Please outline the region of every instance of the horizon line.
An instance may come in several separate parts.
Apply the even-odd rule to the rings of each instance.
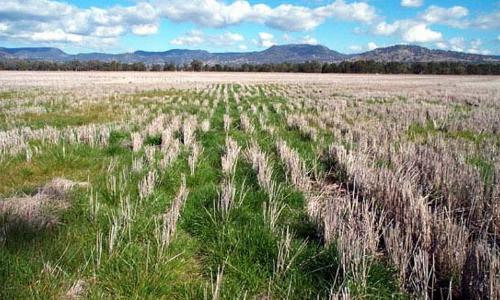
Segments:
[[[0,46],[0,49],[56,49],[66,54],[71,55],[94,54],[120,55],[127,54],[134,54],[138,52],[153,53],[161,53],[178,50],[187,51],[203,51],[212,54],[224,54],[239,53],[243,54],[252,53],[259,53],[270,49],[274,47],[295,46],[309,46],[314,47],[318,46],[326,48],[331,51],[333,51],[343,55],[350,56],[368,53],[377,50],[400,46],[415,47],[436,51],[440,51],[452,53],[459,53],[489,57],[500,57],[500,54],[489,54],[473,53],[469,52],[448,50],[426,47],[415,44],[405,44],[401,43],[380,47],[373,49],[360,52],[344,53],[321,44],[293,43],[288,44],[277,44],[261,50],[249,51],[237,51],[215,52],[209,51],[205,49],[199,48],[192,49],[188,48],[172,48],[164,50],[143,50],[139,49],[134,51],[126,52],[101,52],[97,51],[89,52],[79,52],[77,53],[67,52],[58,47],[50,46],[38,46],[18,47],[6,47]]]

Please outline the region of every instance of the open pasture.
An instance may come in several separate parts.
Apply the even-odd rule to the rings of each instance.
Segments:
[[[500,141],[500,77],[412,76],[206,73],[0,72],[0,299],[29,298],[274,299],[332,299],[429,298],[500,299]]]

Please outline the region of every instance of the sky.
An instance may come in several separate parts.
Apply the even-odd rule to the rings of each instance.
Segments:
[[[57,47],[69,53],[100,52],[116,53],[131,52],[138,50],[161,51],[172,49],[202,49],[214,52],[257,51],[276,45],[297,43],[320,44],[343,53],[356,53],[396,44],[414,44],[436,49],[459,51],[471,53],[500,55],[500,0],[361,0],[205,0],[60,0],[2,0],[0,6],[0,47]]]

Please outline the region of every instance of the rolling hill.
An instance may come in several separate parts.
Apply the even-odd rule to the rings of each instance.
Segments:
[[[113,54],[99,53],[68,54],[57,48],[0,48],[0,59],[21,59],[52,61],[61,62],[74,60],[87,61],[93,60],[106,61],[118,61],[127,63],[142,62],[148,64],[171,62],[178,64],[188,63],[196,59],[208,64],[229,64],[238,65],[246,63],[256,64],[289,62],[296,63],[315,60],[322,62],[334,62],[364,60],[406,62],[437,62],[448,61],[473,63],[500,62],[500,56],[489,56],[451,51],[435,50],[413,45],[397,45],[357,54],[343,54],[320,45],[291,44],[287,45],[273,46],[263,51],[249,52],[238,52],[216,53],[200,50],[174,49],[162,52],[136,51],[132,53]]]
[[[386,62],[392,61],[403,62],[431,62],[452,61],[476,63],[487,62],[500,62],[500,56],[489,56],[452,51],[434,50],[418,46],[408,45],[396,45],[391,47],[381,48],[352,56],[351,60],[372,60]]]

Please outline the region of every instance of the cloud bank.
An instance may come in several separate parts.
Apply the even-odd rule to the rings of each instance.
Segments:
[[[271,7],[265,4],[251,4],[247,1],[239,0],[228,3],[217,0],[155,0],[138,2],[131,6],[115,6],[107,8],[80,8],[62,1],[40,0],[4,0],[0,6],[0,38],[11,40],[34,42],[46,42],[84,44],[112,44],[120,37],[127,34],[141,35],[151,35],[157,33],[162,20],[166,19],[175,22],[190,22],[203,27],[222,28],[247,22],[266,25],[271,28],[286,31],[306,31],[313,30],[328,19],[369,23],[377,18],[375,8],[364,2],[347,2],[343,0],[336,0],[327,5],[312,8],[287,4]],[[172,42],[179,44],[189,44],[200,39],[193,35]]]
[[[103,8],[99,7],[82,8],[60,0],[3,0],[0,6],[0,41],[20,42],[30,44],[66,44],[79,47],[103,48],[116,46],[120,38],[127,35],[144,36],[157,34],[161,24],[165,21],[194,24],[197,28],[169,41],[171,45],[186,46],[209,45],[219,47],[227,47],[243,49],[247,47],[245,37],[240,33],[235,32],[230,27],[245,24],[255,24],[285,33],[301,33],[303,38],[296,38],[292,41],[318,45],[314,30],[329,20],[335,22],[352,22],[355,27],[351,34],[368,34],[373,38],[377,36],[389,36],[404,43],[430,43],[451,49],[454,43],[443,35],[442,26],[463,30],[469,28],[484,30],[493,30],[500,29],[500,11],[476,12],[476,16],[470,16],[470,11],[465,7],[457,5],[450,7],[444,7],[433,5],[423,8],[425,0],[400,0],[400,6],[417,9],[414,18],[387,20],[370,0],[333,0],[314,7],[289,4],[285,3],[276,6],[244,0],[137,0],[128,6],[118,5]],[[276,32],[269,33],[259,27],[260,32],[255,39],[254,45],[261,47],[277,44]],[[223,29],[219,35],[208,35],[203,32],[205,28]],[[464,47],[476,51],[479,47]],[[496,31],[492,40],[498,40]]]

